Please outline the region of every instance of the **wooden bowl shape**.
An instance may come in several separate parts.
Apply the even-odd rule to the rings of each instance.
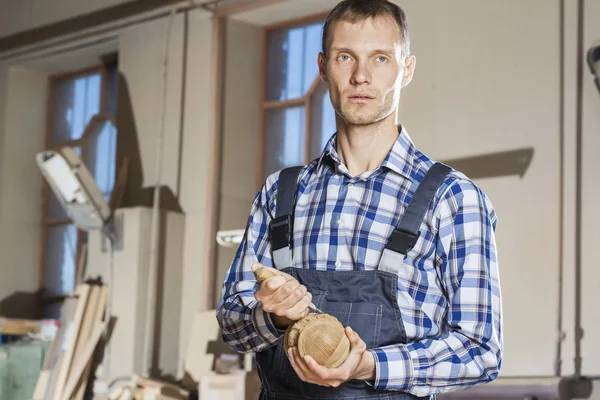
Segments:
[[[304,359],[304,355],[308,355],[320,364],[329,368],[335,368],[339,366],[348,358],[350,351],[350,343],[346,335],[343,325],[334,317],[328,314],[315,314],[311,313],[304,318],[290,325],[286,331],[284,339],[284,345],[286,352],[291,348],[297,347],[300,356]]]

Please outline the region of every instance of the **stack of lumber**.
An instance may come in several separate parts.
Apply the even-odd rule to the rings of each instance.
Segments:
[[[133,376],[131,381],[122,383],[110,393],[109,400],[185,400],[189,399],[189,392],[188,392],[173,384],[156,380]]]
[[[51,346],[46,360],[39,377],[34,395],[32,400],[82,400],[89,383],[93,382],[98,362],[97,352],[104,346],[97,346],[104,337],[108,321],[104,319],[107,295],[107,285],[83,283],[78,285],[74,293],[66,299],[63,305],[61,319],[61,325]]]

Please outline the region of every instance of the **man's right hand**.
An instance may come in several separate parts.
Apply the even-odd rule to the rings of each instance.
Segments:
[[[312,301],[312,295],[308,292],[305,286],[300,284],[296,279],[289,275],[273,268],[268,268],[277,275],[263,281],[255,294],[256,300],[261,302],[265,311],[271,313],[274,324],[280,329],[284,329],[292,323],[305,317],[309,312],[309,306]],[[252,265],[252,272],[261,267],[266,268],[261,264],[257,263]]]

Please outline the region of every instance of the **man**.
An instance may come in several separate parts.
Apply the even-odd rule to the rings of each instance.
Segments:
[[[262,385],[261,399],[373,398],[400,399],[432,398],[438,393],[464,389],[496,378],[502,362],[502,313],[495,238],[496,216],[488,197],[466,176],[434,161],[416,149],[404,127],[397,124],[400,90],[412,80],[416,58],[410,54],[408,30],[404,11],[386,0],[344,0],[333,9],[324,25],[322,53],[317,57],[321,77],[328,86],[336,117],[336,131],[317,160],[300,169],[286,169],[270,176],[252,204],[246,233],[225,280],[217,314],[224,340],[239,352],[255,352]],[[301,360],[297,351],[285,353],[282,338],[288,325],[308,315],[310,303],[341,320],[351,344],[351,355],[339,368],[327,369],[309,357]],[[261,266],[272,268],[278,275],[258,285],[252,273]]]

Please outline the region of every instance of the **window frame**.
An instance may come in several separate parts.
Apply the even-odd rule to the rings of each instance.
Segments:
[[[85,144],[90,132],[90,122],[99,118],[115,122],[114,117],[110,114],[107,102],[108,85],[109,83],[107,66],[102,63],[84,68],[55,74],[48,77],[48,88],[46,110],[46,121],[44,145],[44,150],[58,150],[64,146],[79,147],[81,160],[85,159]],[[88,76],[96,73],[100,75],[101,85],[99,104],[99,112],[91,117],[84,128],[84,131],[79,139],[59,141],[52,144],[54,109],[53,101],[55,94],[55,89],[57,82],[67,79],[76,79],[80,77]],[[47,248],[47,232],[49,227],[60,226],[66,226],[73,223],[72,219],[68,217],[58,218],[49,218],[50,187],[44,179],[42,188],[41,233],[41,247],[39,264],[38,285],[39,289],[38,316],[42,317],[46,306],[57,303],[61,303],[68,295],[49,295],[44,292],[45,287]],[[80,261],[83,249],[85,232],[77,229],[77,238],[75,258],[75,278],[80,277]]]
[[[257,191],[264,183],[264,166],[265,130],[266,126],[265,121],[265,113],[270,110],[295,106],[304,106],[304,164],[310,163],[310,129],[311,123],[310,101],[311,97],[319,86],[321,80],[319,76],[316,77],[307,91],[303,96],[291,99],[267,101],[266,96],[267,91],[266,84],[267,79],[268,49],[268,39],[269,31],[280,29],[288,29],[307,24],[324,19],[328,16],[331,10],[328,10],[302,17],[284,21],[264,26],[261,33],[261,61],[262,59],[260,82],[260,106],[258,122],[258,164],[256,180],[257,182]]]

